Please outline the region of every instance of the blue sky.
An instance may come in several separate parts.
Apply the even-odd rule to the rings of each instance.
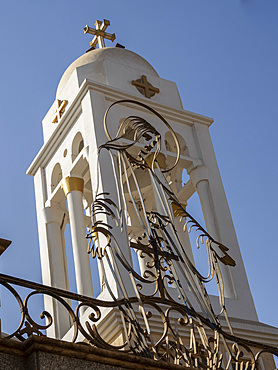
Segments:
[[[0,237],[11,239],[13,243],[8,251],[0,257],[0,272],[36,281],[41,281],[33,184],[33,179],[24,173],[42,145],[42,134],[41,121],[54,100],[58,82],[67,66],[89,48],[90,35],[83,35],[83,27],[88,23],[91,27],[96,19],[111,19],[110,32],[115,32],[118,42],[147,59],[162,77],[177,83],[185,109],[213,117],[215,121],[211,128],[211,135],[253,295],[260,320],[271,325],[278,326],[277,309],[277,271],[278,251],[276,233],[278,221],[277,210],[278,203],[277,186],[278,180],[277,165],[278,153],[277,144],[278,122],[277,116],[278,82],[278,2],[274,0],[215,0],[149,1],[143,0],[139,2],[107,0],[102,2],[84,0],[34,1],[0,1],[1,46],[0,71],[0,116],[1,134],[0,157]]]

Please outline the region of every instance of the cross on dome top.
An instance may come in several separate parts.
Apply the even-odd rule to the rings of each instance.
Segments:
[[[88,33],[93,35],[95,36],[91,42],[90,43],[91,47],[96,48],[97,44],[99,45],[99,48],[104,48],[105,44],[104,39],[107,39],[112,41],[113,42],[116,38],[115,33],[111,34],[106,32],[105,31],[110,24],[110,20],[103,19],[103,22],[102,22],[98,20],[97,19],[95,23],[96,29],[92,28],[87,25],[84,28],[84,34]]]

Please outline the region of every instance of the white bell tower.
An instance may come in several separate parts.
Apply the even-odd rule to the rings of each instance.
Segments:
[[[227,312],[231,318],[253,322],[258,320],[221,178],[209,132],[213,119],[183,109],[176,83],[161,78],[155,70],[145,59],[133,52],[120,47],[105,47],[104,37],[114,41],[115,35],[106,33],[109,21],[97,22],[96,29],[86,26],[85,32],[96,36],[91,43],[92,49],[73,62],[64,73],[59,83],[55,100],[42,122],[44,144],[27,171],[28,175],[34,176],[37,215],[43,283],[65,290],[69,289],[68,269],[64,234],[66,225],[70,225],[77,294],[94,297],[86,235],[92,226],[91,207],[98,194],[106,193],[115,204],[122,202],[124,215],[119,216],[123,222],[116,226],[114,221],[105,216],[107,227],[113,228],[113,235],[127,261],[133,266],[137,255],[142,277],[147,269],[145,260],[140,259],[140,250],[135,254],[131,252],[132,243],[140,234],[140,218],[144,210],[137,213],[129,207],[133,201],[144,205],[146,214],[154,211],[164,214],[166,210],[162,190],[139,168],[135,170],[142,198],[127,196],[124,201],[119,194],[122,187],[122,194],[128,193],[128,184],[119,182],[120,172],[130,176],[131,169],[114,166],[120,162],[110,150],[100,152],[98,148],[117,136],[119,128],[126,117],[142,117],[156,128],[161,138],[160,154],[155,158],[161,169],[165,171],[165,179],[184,208],[194,193],[198,193],[207,231],[216,242],[229,248],[228,252],[214,248],[225,263],[221,264]],[[59,305],[50,297],[45,298],[46,309],[58,319],[51,335],[58,338],[63,336],[71,326],[70,320],[60,312]],[[134,290],[127,271],[120,263],[117,267],[124,283],[121,287],[111,272],[106,277],[115,296],[120,298],[124,290],[128,296]],[[180,214],[172,204],[173,210],[168,210],[175,220],[178,237],[183,245],[189,260],[194,264],[191,242],[188,233],[184,233],[179,218]],[[98,262],[98,272],[102,286],[100,295],[101,299],[107,299],[112,295],[107,290],[103,275],[104,264]],[[102,234],[95,236],[95,246],[103,246],[107,242]],[[219,311],[218,297],[210,296],[214,310]],[[121,141],[126,146],[132,139],[127,130]],[[149,165],[159,179],[160,174],[149,155]],[[185,169],[190,178],[183,186],[182,175]],[[194,300],[191,287],[186,287],[186,295]],[[134,194],[136,183],[131,185],[130,194]],[[175,163],[179,149],[181,158]],[[106,123],[102,123],[108,108]],[[168,123],[169,127],[162,121],[161,116]]]

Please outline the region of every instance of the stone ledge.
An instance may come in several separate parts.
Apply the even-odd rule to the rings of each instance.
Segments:
[[[61,369],[65,368],[78,369],[101,369],[105,370],[124,369],[139,369],[150,370],[161,369],[178,370],[182,366],[160,362],[125,353],[96,348],[88,345],[71,343],[59,340],[52,339],[45,337],[31,336],[26,341],[22,342],[14,340],[0,339],[0,346],[1,360],[5,358],[4,364],[0,360],[0,369],[41,369]],[[7,359],[9,359],[9,365],[7,368]],[[18,362],[22,364],[18,368]]]

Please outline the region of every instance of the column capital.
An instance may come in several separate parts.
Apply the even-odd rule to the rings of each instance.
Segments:
[[[202,166],[198,166],[192,169],[189,173],[191,180],[195,188],[197,188],[198,183],[202,181],[207,181],[209,177],[208,168],[207,166],[201,165]]]
[[[65,210],[56,208],[54,207],[46,207],[43,209],[43,213],[44,219],[46,224],[51,223],[57,223],[60,225],[63,218],[66,212]]]
[[[82,193],[83,193],[84,181],[82,178],[76,177],[71,177],[69,176],[62,180],[62,187],[64,192],[66,196],[72,191],[76,190],[81,192]]]

